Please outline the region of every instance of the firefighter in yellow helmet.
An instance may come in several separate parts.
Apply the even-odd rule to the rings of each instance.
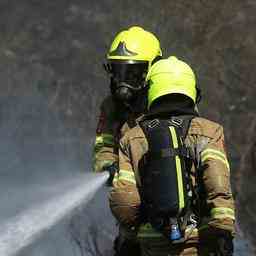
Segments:
[[[105,68],[110,77],[110,88],[111,94],[104,99],[101,105],[96,134],[96,139],[94,149],[94,157],[93,168],[96,173],[104,170],[116,163],[118,159],[117,152],[117,147],[120,136],[120,131],[123,124],[128,120],[128,125],[132,126],[134,118],[138,117],[146,108],[146,99],[144,87],[147,72],[152,63],[162,56],[159,40],[151,33],[138,26],[134,26],[126,30],[120,32],[114,39],[107,55],[107,62]]]
[[[143,256],[192,255],[216,255],[228,256],[233,255],[234,217],[234,205],[230,185],[230,169],[224,145],[223,127],[219,124],[198,116],[194,108],[197,101],[197,92],[195,75],[191,68],[184,62],[173,56],[166,59],[160,60],[151,67],[147,76],[148,86],[148,113],[142,118],[137,119],[137,126],[126,132],[120,141],[119,158],[119,170],[115,176],[110,194],[110,206],[113,214],[123,227],[136,232]]]
[[[101,105],[99,118],[96,133],[96,137],[93,155],[93,168],[95,172],[108,171],[110,174],[109,184],[112,183],[113,176],[117,169],[118,161],[118,145],[121,134],[135,125],[135,119],[143,113],[146,109],[146,100],[145,79],[151,64],[161,58],[162,54],[159,41],[153,34],[137,26],[133,26],[117,34],[111,45],[107,55],[107,62],[104,66],[110,78],[110,95],[105,98]],[[117,251],[122,255],[136,255],[136,247],[135,250],[130,238],[128,242],[119,236],[119,238],[116,242]]]

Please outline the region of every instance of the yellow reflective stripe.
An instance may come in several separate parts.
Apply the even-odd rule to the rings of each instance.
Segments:
[[[114,137],[112,135],[108,134],[104,134],[100,135],[97,135],[96,138],[94,148],[95,153],[96,153],[104,146],[113,147],[114,145]]]
[[[174,148],[178,148],[178,141],[175,129],[173,126],[170,126],[169,128],[170,130],[173,142],[173,144]]]
[[[201,153],[202,161],[203,162],[211,158],[216,159],[221,161],[226,165],[229,170],[230,168],[229,163],[225,154],[220,151],[212,149],[207,149],[205,150]]]
[[[194,227],[187,227],[185,231],[185,236],[188,238],[192,237],[190,236],[196,237],[194,236],[198,236],[198,230],[199,232],[198,228]]]
[[[143,239],[144,238],[163,238],[164,236],[163,234],[157,231],[152,227],[150,223],[146,223],[146,224],[140,226],[137,236],[137,238]],[[187,227],[185,231],[186,235],[193,236],[197,236],[198,234],[198,229],[193,227]]]
[[[94,164],[93,166],[94,172],[99,172],[103,171],[103,168],[111,165],[116,161],[112,160],[102,160],[94,159]]]
[[[118,180],[118,176],[119,178],[117,171],[114,176],[113,183],[117,182]]]
[[[210,155],[206,155],[202,158],[202,162],[204,162],[209,159],[213,159],[221,161],[225,166],[226,164],[227,169],[230,170],[230,168],[228,162],[223,160],[222,158],[215,155],[212,155],[208,154]]]
[[[179,208],[180,212],[184,207],[185,205],[184,198],[184,191],[182,177],[181,163],[179,155],[175,157],[176,164],[176,168],[178,184],[179,200]],[[178,148],[178,141],[176,132],[174,127],[172,126],[169,127],[171,134],[173,143],[173,147],[176,148]]]
[[[103,143],[103,137],[98,135],[96,137],[95,144]]]
[[[184,207],[185,206],[184,197],[183,186],[182,177],[181,164],[179,156],[177,156],[175,157],[176,163],[177,174],[178,182],[179,198],[180,199],[179,202],[179,206],[180,212]]]
[[[137,236],[137,238],[162,238],[163,236],[164,235],[154,229],[153,228],[150,223],[146,223],[146,224],[140,226]]]
[[[95,145],[99,144],[114,145],[114,139],[113,135],[109,134],[100,134],[102,135],[98,135],[96,136]]]
[[[225,161],[227,161],[226,155],[222,152],[218,150],[207,148],[209,149],[205,149],[201,154],[203,156],[206,154],[212,154],[216,155],[220,157]]]
[[[217,207],[219,208],[213,208],[211,211],[211,217],[215,219],[217,219],[230,218],[234,220],[235,218],[235,214],[233,209],[229,208],[221,207]]]
[[[132,182],[130,183],[136,184],[136,182],[134,174],[132,171],[129,171],[120,169],[118,173],[115,174],[113,182],[122,181],[122,180],[125,181]]]

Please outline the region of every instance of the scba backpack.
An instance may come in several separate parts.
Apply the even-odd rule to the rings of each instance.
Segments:
[[[165,234],[172,241],[183,240],[184,234],[187,223],[192,211],[193,192],[190,174],[193,161],[190,149],[186,146],[184,142],[193,116],[187,116],[185,117],[173,117],[169,119],[163,119],[143,120],[140,124],[148,142],[148,151],[139,164],[139,168],[141,171],[141,185],[140,192],[142,200],[142,206],[145,217],[145,222],[149,222],[157,230]]]

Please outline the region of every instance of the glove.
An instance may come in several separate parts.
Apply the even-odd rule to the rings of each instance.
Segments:
[[[113,181],[115,174],[118,170],[118,164],[119,163],[115,162],[114,163],[108,166],[104,167],[103,166],[103,171],[107,171],[109,173],[109,177],[106,183],[107,186],[111,186],[113,185]]]
[[[225,231],[223,230],[219,236],[219,238],[217,240],[216,256],[232,256],[233,254],[233,237],[229,231]]]

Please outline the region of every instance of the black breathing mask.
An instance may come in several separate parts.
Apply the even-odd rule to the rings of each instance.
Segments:
[[[143,88],[145,88],[145,80],[148,69],[148,62],[144,61],[135,61],[137,62],[131,61],[127,62],[121,61],[117,61],[115,62],[111,62],[104,66],[106,70],[110,75],[111,79],[110,87],[112,95],[116,100],[121,102],[124,104],[131,104],[136,97]]]
[[[135,93],[132,87],[128,84],[124,82],[122,82],[117,85],[119,86],[114,86],[114,93],[113,93],[116,99],[123,102],[131,102],[135,95]]]

